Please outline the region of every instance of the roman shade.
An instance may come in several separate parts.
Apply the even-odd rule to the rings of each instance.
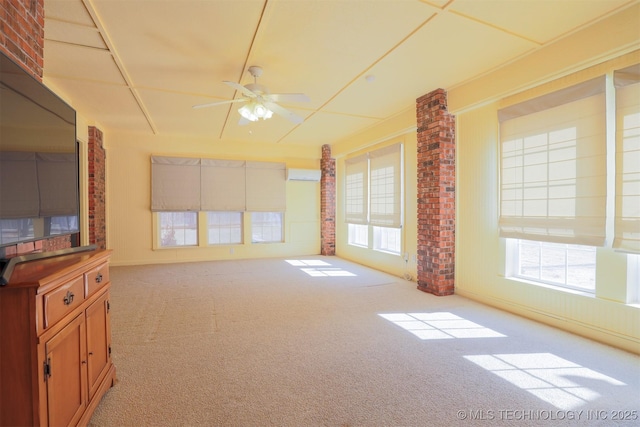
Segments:
[[[32,218],[38,217],[40,208],[36,158],[36,154],[32,152],[0,152],[0,192],[2,192],[5,203],[0,204],[0,219],[9,219]],[[8,185],[8,183],[17,183],[17,185]]]
[[[368,154],[364,154],[359,156],[345,160],[345,222],[355,224],[367,224],[368,218]]]
[[[402,193],[401,188],[402,177],[401,166],[401,144],[395,144],[369,153],[370,165],[370,224],[377,226],[401,228],[401,197]]]
[[[201,159],[170,157],[152,156],[151,160],[152,166],[152,180],[151,211],[200,211],[201,177]]]
[[[501,236],[551,242],[601,246],[605,243],[606,178],[605,77],[604,76],[506,108],[499,111],[501,151],[500,204],[499,232]]]
[[[152,156],[152,176],[151,207],[152,211],[178,212],[183,211],[247,211],[284,212],[286,208],[286,168],[284,163],[274,162],[251,162],[231,160],[187,158]]]
[[[64,216],[73,216],[77,214],[78,208],[78,180],[76,168],[76,153],[36,153],[37,177],[40,200],[39,217]]]
[[[616,175],[615,220],[613,247],[620,250],[635,253],[640,253],[640,63],[636,65],[614,72],[614,83],[616,90]]]
[[[206,211],[233,211],[240,212],[245,211],[245,201],[246,197],[245,192],[245,161],[206,159],[201,159],[201,210]]]

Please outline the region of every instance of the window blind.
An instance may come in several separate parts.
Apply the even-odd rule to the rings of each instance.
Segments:
[[[286,166],[284,163],[264,162],[246,162],[246,210],[253,212],[284,212],[286,209]]]
[[[201,181],[201,159],[152,156],[152,173],[151,210],[172,212],[183,211],[200,211]]]
[[[499,111],[501,151],[500,215],[499,228],[501,236],[551,242],[602,246],[605,240],[606,187],[605,81],[605,76],[512,106]]]
[[[206,211],[232,211],[241,212],[245,211],[246,198],[245,189],[245,161],[206,159],[201,159],[201,210]]]
[[[152,156],[152,211],[166,211],[170,212],[189,211],[245,211],[284,212],[286,208],[286,167],[284,163],[270,162],[251,162],[228,160]]]
[[[614,84],[616,88],[616,183],[615,226],[613,247],[627,252],[640,253],[640,63],[636,65],[614,72]]]
[[[31,152],[0,152],[0,191],[3,195],[3,200],[9,202],[0,204],[0,219],[36,218],[39,214],[39,191],[38,187],[36,159],[35,153]],[[18,183],[18,185],[8,185],[8,183]]]
[[[40,198],[40,217],[76,215],[78,210],[78,181],[75,163],[76,163],[76,153],[36,153],[37,176]]]
[[[400,228],[401,226],[401,144],[397,144],[369,153],[370,163],[370,224],[378,226]]]
[[[345,160],[345,222],[355,224],[367,224],[368,220],[368,155],[364,154],[353,158]]]

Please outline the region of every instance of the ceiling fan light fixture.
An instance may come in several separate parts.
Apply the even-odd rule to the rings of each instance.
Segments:
[[[273,112],[266,107],[262,104],[257,102],[250,102],[250,103],[243,105],[238,111],[242,117],[250,121],[256,121],[260,119],[266,120],[273,116]]]
[[[258,120],[257,115],[256,117],[254,113],[253,115],[253,110],[248,103],[239,108],[238,111],[242,117],[250,121],[254,121]]]

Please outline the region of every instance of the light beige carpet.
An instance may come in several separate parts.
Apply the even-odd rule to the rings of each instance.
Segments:
[[[112,268],[112,348],[119,381],[105,396],[90,422],[94,426],[324,426],[621,425],[640,425],[640,357],[455,296],[437,297],[418,291],[414,283],[334,257],[316,257],[288,259],[246,260]],[[613,418],[632,418],[636,420],[617,421]]]

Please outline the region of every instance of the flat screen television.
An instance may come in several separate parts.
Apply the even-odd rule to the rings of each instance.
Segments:
[[[7,246],[64,235],[71,235],[72,246],[77,246],[79,227],[79,216],[78,149],[76,139],[76,111],[11,59],[0,52],[0,259],[4,256]]]

